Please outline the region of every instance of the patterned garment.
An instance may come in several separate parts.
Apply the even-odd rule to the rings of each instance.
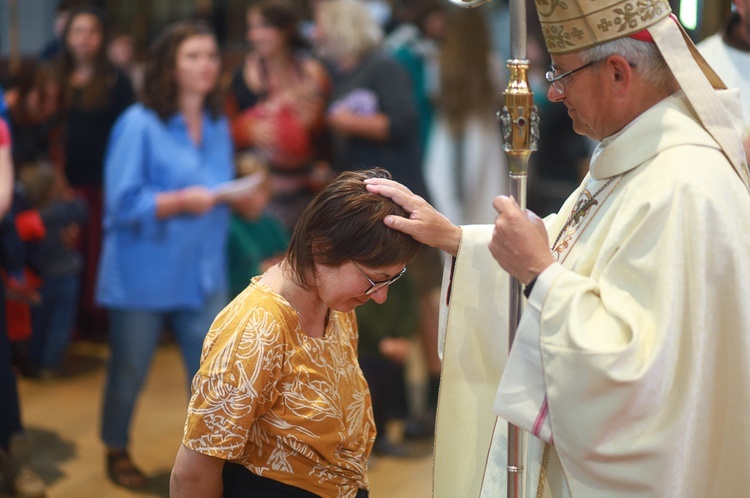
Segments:
[[[357,361],[358,331],[354,312],[342,313],[332,311],[324,338],[310,338],[302,332],[297,315],[285,299],[260,282],[256,276],[249,286],[218,315],[205,339],[200,370],[194,379],[183,441],[185,446],[198,452],[242,464],[253,473],[307,490],[325,497],[354,497],[360,488],[368,490],[367,461],[375,436],[370,395]]]

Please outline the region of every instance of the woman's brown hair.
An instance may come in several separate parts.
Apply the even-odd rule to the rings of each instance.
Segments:
[[[295,282],[309,290],[312,286],[311,280],[315,277],[315,263],[337,268],[351,259],[370,267],[381,267],[410,262],[419,252],[421,245],[410,236],[386,226],[382,221],[386,215],[408,216],[402,208],[390,199],[367,191],[364,180],[368,178],[391,178],[390,173],[383,169],[375,169],[343,172],[316,196],[302,215],[295,227],[286,256],[286,261],[292,269]]]
[[[186,20],[171,24],[161,34],[150,47],[147,59],[144,77],[142,101],[144,105],[154,110],[163,121],[179,111],[179,91],[174,75],[177,53],[180,46],[186,39],[193,36],[208,35],[215,38],[215,33],[209,24],[202,20]],[[213,118],[217,118],[221,113],[223,103],[218,86],[206,97],[205,107],[209,110]]]
[[[293,6],[288,2],[284,0],[263,0],[248,7],[248,12],[257,11],[264,20],[271,26],[283,32],[288,45],[291,50],[309,48],[309,44],[300,33],[299,28],[299,15]]]
[[[451,132],[456,136],[461,133],[469,117],[478,113],[492,115],[489,111],[497,106],[497,98],[491,77],[491,45],[485,17],[480,9],[454,9],[448,19],[447,31],[440,52],[440,94],[438,98],[438,104],[447,120]]]
[[[100,108],[106,106],[110,87],[114,85],[116,74],[113,66],[107,58],[106,49],[108,38],[108,26],[106,14],[102,9],[96,6],[86,6],[75,9],[70,15],[65,25],[62,35],[62,49],[57,60],[57,71],[63,91],[61,95],[63,108],[68,109],[72,106],[76,89],[70,83],[72,73],[75,69],[75,62],[67,44],[68,36],[73,23],[79,16],[89,15],[95,18],[99,25],[102,36],[101,44],[94,60],[94,70],[91,82],[80,89],[80,106],[84,109],[88,110]]]

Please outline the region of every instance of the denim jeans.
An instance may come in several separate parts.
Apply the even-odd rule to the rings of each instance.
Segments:
[[[188,376],[188,390],[193,377],[198,370],[203,341],[214,318],[227,303],[227,294],[223,291],[209,297],[201,310],[181,309],[165,311],[137,310],[110,310],[110,357],[108,362],[102,416],[101,439],[110,448],[121,449],[127,446],[129,439],[129,429],[135,404],[146,377],[152,359],[160,340],[162,330],[167,323],[171,326],[181,351]]]
[[[40,291],[42,302],[32,307],[32,319],[33,331],[30,343],[30,351],[32,363],[37,369],[59,371],[63,357],[70,341],[73,327],[75,322],[80,285],[80,277],[77,273],[55,277],[46,278]]]

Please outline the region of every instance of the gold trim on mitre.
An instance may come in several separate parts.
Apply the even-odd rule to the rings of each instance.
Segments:
[[[550,55],[563,54],[581,50],[642,31],[669,15],[671,10],[668,0],[535,0],[536,7],[546,45]]]

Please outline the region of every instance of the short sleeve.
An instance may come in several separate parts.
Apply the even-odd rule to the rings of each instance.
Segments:
[[[186,446],[198,452],[228,460],[239,458],[248,442],[253,438],[252,426],[258,418],[269,410],[278,398],[277,384],[281,376],[285,348],[277,321],[272,313],[260,306],[247,309],[244,305],[243,294],[225,309],[216,319],[207,338],[201,367],[192,384],[193,392],[189,406],[183,442]]]

